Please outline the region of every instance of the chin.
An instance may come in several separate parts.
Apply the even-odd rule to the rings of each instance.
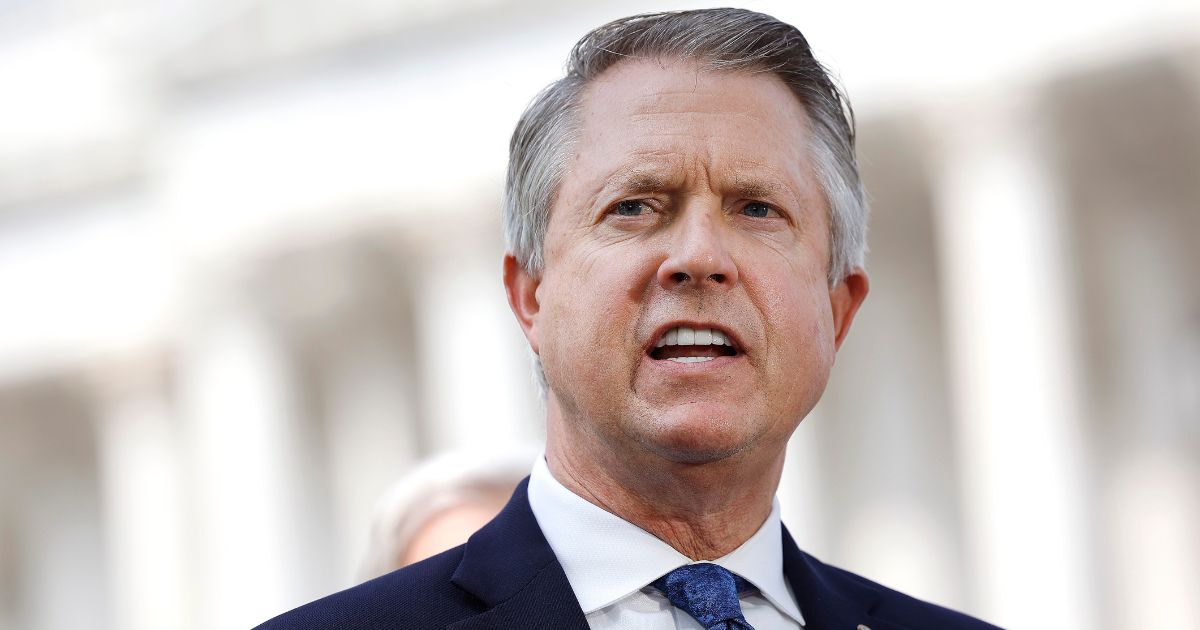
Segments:
[[[646,448],[662,458],[678,463],[697,464],[716,462],[744,452],[751,448],[765,432],[765,427],[760,423],[751,421],[752,415],[733,409],[695,409],[693,404],[647,419],[635,428],[638,439]]]

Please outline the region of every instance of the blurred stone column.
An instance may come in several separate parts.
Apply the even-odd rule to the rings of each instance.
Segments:
[[[418,460],[418,444],[412,438],[416,421],[410,397],[412,374],[403,357],[394,353],[382,336],[373,336],[370,330],[343,341],[327,358],[325,369],[325,411],[328,422],[331,484],[333,489],[334,523],[341,543],[339,577],[343,586],[356,582],[377,502],[386,489]]]
[[[190,589],[186,577],[186,547],[180,441],[168,396],[165,363],[156,353],[150,353],[97,366],[90,375],[97,404],[97,433],[100,480],[114,601],[115,627],[129,630],[193,629],[188,609]]]
[[[295,389],[286,355],[274,332],[248,297],[213,291],[199,294],[217,296],[218,303],[197,310],[201,315],[184,336],[177,369],[181,411],[186,425],[194,503],[189,504],[197,575],[198,605],[192,611],[196,628],[247,628],[317,595],[304,585],[312,573],[307,563],[321,552],[295,553],[311,541],[301,539],[307,523],[297,506],[318,490],[303,483],[302,467],[313,464],[302,457],[303,428],[296,421]]]
[[[1000,91],[936,111],[930,125],[938,144],[934,168],[935,204],[949,337],[950,380],[953,388],[969,573],[978,578],[972,611],[1006,628],[1091,628],[1096,620],[1089,557],[1090,526],[1085,505],[1085,460],[1081,433],[1071,260],[1060,230],[1060,207],[1033,110],[1016,95]]]
[[[328,590],[337,590],[356,582],[377,500],[391,483],[415,463],[421,453],[425,435],[419,423],[418,377],[412,339],[409,247],[390,224],[379,224],[341,241],[285,250],[259,270],[256,291],[270,307],[271,321],[286,332],[292,352],[298,355],[303,365],[305,397],[311,411],[318,419],[319,444],[314,447],[327,462],[328,506],[328,537],[334,541]]]
[[[1200,628],[1200,323],[1200,155],[1200,49],[1158,52],[1076,72],[1046,86],[1043,105],[1054,126],[1057,166],[1062,174],[1078,251],[1087,357],[1088,418],[1098,454],[1097,508],[1103,582],[1102,609],[1108,628]]]
[[[0,570],[4,571],[0,605],[12,627],[22,630],[57,630],[61,628],[117,629],[111,605],[110,588],[102,491],[98,481],[99,463],[92,404],[76,373],[36,375],[17,386],[0,388],[0,535],[5,554]]]
[[[544,439],[544,413],[535,398],[526,342],[508,307],[501,276],[502,248],[499,244],[499,227],[488,224],[473,227],[465,222],[446,229],[455,237],[426,242],[420,271],[414,278],[414,310],[427,416],[423,419],[433,451],[484,446],[497,449]]]

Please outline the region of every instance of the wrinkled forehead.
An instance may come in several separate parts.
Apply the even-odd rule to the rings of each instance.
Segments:
[[[709,112],[727,113],[738,104],[738,100],[718,100],[718,96],[766,95],[780,114],[786,114],[798,133],[807,133],[809,122],[804,105],[779,76],[769,72],[747,69],[716,69],[704,62],[690,59],[656,57],[643,59],[631,59],[615,64],[583,86],[579,102],[579,110],[583,119],[605,114],[623,114],[629,116],[667,111],[693,111],[698,114]],[[739,100],[746,114],[756,114],[755,106],[763,102],[752,97]]]
[[[710,69],[700,62],[676,59],[627,60],[611,67],[585,87],[579,103],[576,137],[569,155],[565,185],[578,191],[616,183],[632,192],[660,189],[703,170],[706,177],[719,178],[722,187],[743,190],[750,196],[784,187],[805,198],[816,184],[809,150],[811,125],[804,107],[783,81],[771,73]]]

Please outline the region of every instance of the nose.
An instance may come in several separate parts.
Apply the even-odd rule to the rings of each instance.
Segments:
[[[686,286],[715,288],[730,288],[738,283],[738,269],[724,242],[721,219],[704,212],[685,212],[679,216],[671,233],[668,255],[658,268],[657,279],[662,288],[672,289]]]

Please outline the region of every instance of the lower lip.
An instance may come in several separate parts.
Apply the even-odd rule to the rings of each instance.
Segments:
[[[707,361],[687,362],[679,362],[666,359],[654,359],[648,355],[643,359],[655,368],[678,374],[700,374],[728,368],[734,366],[745,357],[744,353],[739,355],[714,357]]]

